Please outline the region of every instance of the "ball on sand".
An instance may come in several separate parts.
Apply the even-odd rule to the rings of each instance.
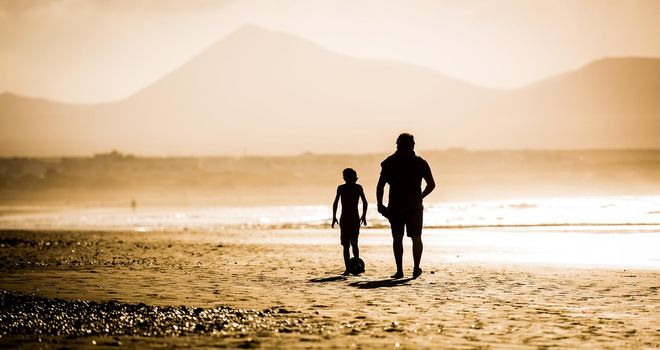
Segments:
[[[362,259],[353,257],[349,261],[350,273],[354,275],[358,275],[365,272],[365,265],[363,260]]]

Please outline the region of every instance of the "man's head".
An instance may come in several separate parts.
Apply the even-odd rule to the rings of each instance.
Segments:
[[[415,143],[414,138],[414,136],[408,133],[403,133],[398,136],[396,143],[397,145],[397,149],[402,150],[410,150],[410,151],[414,150]]]
[[[344,180],[348,183],[355,183],[357,180],[357,174],[355,170],[351,168],[345,168],[342,173]]]

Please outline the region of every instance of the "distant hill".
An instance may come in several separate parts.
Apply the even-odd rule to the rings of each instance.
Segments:
[[[248,26],[226,37],[181,67],[129,98],[112,103],[80,106],[62,104],[8,94],[0,95],[0,155],[41,155],[86,154],[114,149],[141,154],[297,154],[305,151],[341,153],[389,151],[399,131],[415,132],[420,148],[466,147],[471,148],[660,148],[660,59],[618,58],[597,61],[579,70],[551,78],[518,90],[502,91],[478,87],[452,79],[430,69],[399,63],[357,59],[334,53],[296,36]]]
[[[605,148],[609,147],[628,148],[660,148],[660,72],[660,59],[642,58],[611,58],[596,61],[578,70],[553,77],[507,94],[505,98],[497,102],[497,107],[493,108],[492,112],[511,126],[510,130],[514,140],[520,144],[530,144],[536,147],[547,145],[554,148]]]

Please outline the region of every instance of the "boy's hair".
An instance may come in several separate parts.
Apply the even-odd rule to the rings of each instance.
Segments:
[[[410,149],[410,150],[414,149],[415,144],[414,137],[414,136],[408,133],[401,133],[396,140],[397,148],[402,149]]]
[[[342,173],[344,178],[348,180],[357,180],[357,174],[355,170],[351,168],[345,168]]]

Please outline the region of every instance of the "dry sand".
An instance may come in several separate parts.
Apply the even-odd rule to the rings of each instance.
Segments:
[[[372,348],[378,346],[393,348],[606,348],[660,348],[660,271],[654,269],[592,268],[553,265],[501,264],[453,261],[449,258],[458,252],[439,246],[426,246],[423,277],[416,279],[391,280],[387,276],[394,272],[391,251],[385,230],[366,230],[366,234],[380,237],[362,244],[362,258],[367,262],[367,272],[361,276],[339,277],[342,270],[341,249],[332,231],[301,232],[262,230],[239,230],[222,232],[50,232],[0,231],[0,289],[11,292],[0,310],[4,326],[0,346],[100,347],[124,344],[132,347],[155,346],[298,348]],[[123,311],[132,310],[128,304],[144,303],[148,306],[185,305],[184,311],[199,307],[210,313],[217,307],[276,311],[262,320],[254,311],[234,312],[232,317],[241,319],[214,331],[161,333],[129,336],[116,331],[96,332],[91,335],[40,335],[29,330],[14,334],[8,328],[10,318],[7,300],[21,300],[21,292],[45,298],[39,303],[63,303],[56,298],[92,301],[119,301]],[[410,249],[407,245],[404,262],[410,275]],[[110,314],[105,322],[122,322]],[[171,309],[168,315],[177,315],[180,309]],[[188,319],[204,322],[193,315]]]

